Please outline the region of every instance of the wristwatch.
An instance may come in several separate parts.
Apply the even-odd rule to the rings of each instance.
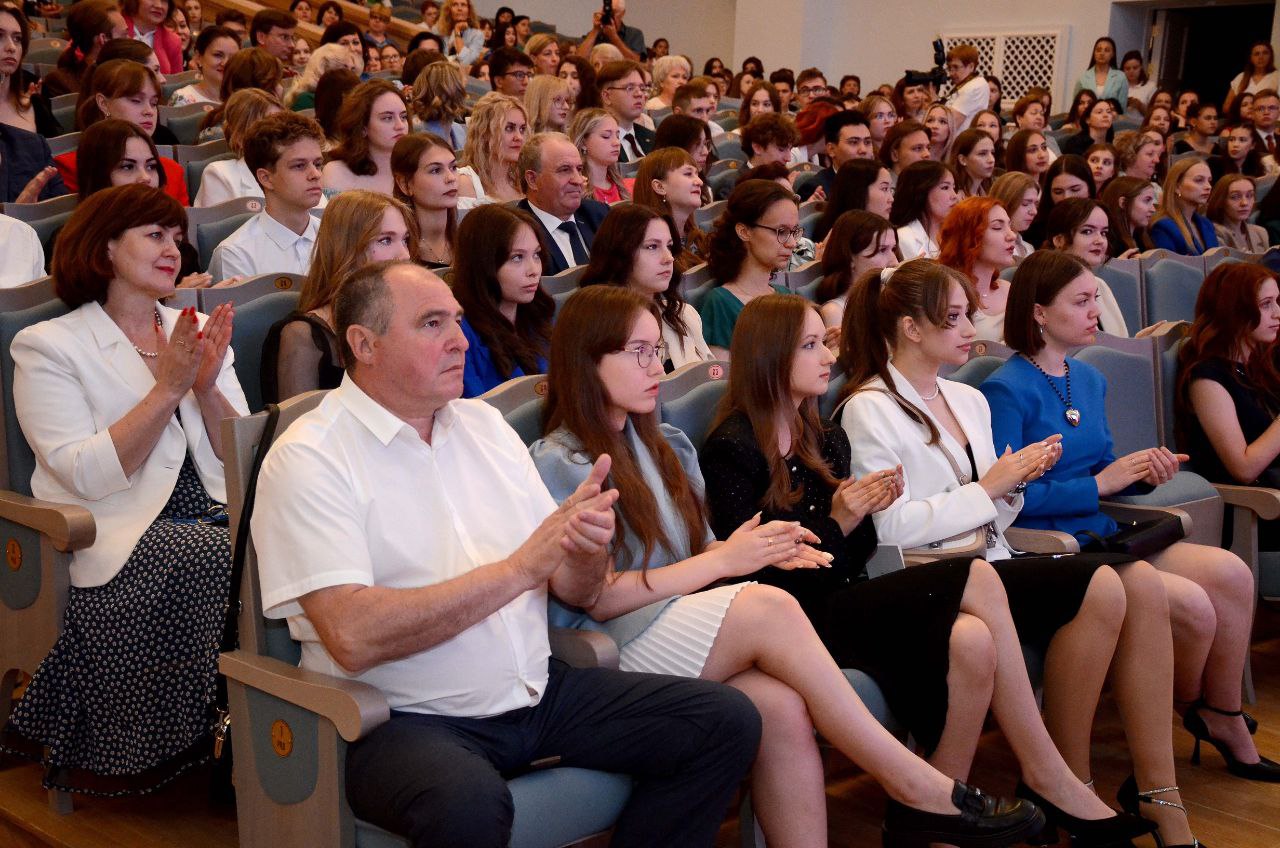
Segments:
[[[1009,494],[1011,497],[1023,494],[1027,490],[1027,485],[1026,481],[1020,481],[1014,488],[1010,490]]]

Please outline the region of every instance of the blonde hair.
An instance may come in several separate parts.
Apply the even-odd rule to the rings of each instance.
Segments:
[[[529,38],[524,47],[525,54],[531,59],[552,44],[558,44],[558,40],[554,34],[548,33],[535,33]]]
[[[531,133],[536,133],[552,130],[567,131],[567,125],[562,127],[551,127],[547,122],[554,98],[558,95],[563,95],[571,107],[570,88],[568,81],[557,76],[538,74],[530,80],[524,96],[524,104],[532,119]]]
[[[584,109],[575,115],[568,126],[566,133],[582,155],[585,167],[587,158],[586,147],[586,139],[605,119],[612,120],[612,116],[605,110],[600,108]],[[623,200],[628,200],[631,196],[624,183],[618,164],[616,162],[609,165],[606,173],[610,184],[616,186]]]
[[[465,115],[466,90],[460,67],[446,61],[435,61],[422,69],[412,86],[414,98],[410,105],[413,115],[421,121],[435,121],[445,123],[463,122]]]
[[[474,169],[487,193],[494,187],[493,174],[497,165],[496,142],[501,133],[508,112],[513,109],[518,110],[528,123],[528,113],[521,101],[513,97],[497,92],[489,92],[482,96],[473,107],[467,136],[461,156],[462,163]],[[519,186],[521,182],[516,164],[511,162],[507,166],[507,176],[513,186]]]
[[[1180,208],[1178,186],[1192,167],[1202,164],[1208,166],[1203,158],[1193,156],[1180,159],[1171,166],[1163,185],[1163,192],[1153,224],[1162,219],[1173,220],[1188,247],[1195,244],[1199,234],[1193,232],[1187,219]]]
[[[656,96],[660,94],[666,79],[677,66],[683,66],[686,72],[687,79],[692,77],[692,68],[687,60],[683,56],[672,54],[658,58],[654,63],[652,71],[653,75],[653,95]]]
[[[624,57],[619,49],[613,45],[608,43],[597,43],[591,50],[589,56],[589,60],[594,67],[598,68],[606,64],[619,61],[624,61]]]
[[[401,212],[409,233],[409,250],[411,258],[416,262],[419,241],[416,217],[403,202],[385,194],[363,190],[348,190],[341,193],[328,204],[322,217],[308,275],[300,294],[299,311],[308,312],[332,304],[341,283],[355,270],[366,263],[364,259],[369,243],[379,234],[386,209],[393,208]]]
[[[442,3],[439,16],[436,26],[436,34],[443,36],[450,36],[453,30],[454,23],[448,3]],[[468,8],[467,25],[469,29],[479,29],[479,24],[473,0],[467,0]]]
[[[284,105],[291,108],[301,94],[314,92],[321,77],[328,71],[339,68],[354,69],[354,58],[348,47],[335,43],[320,45],[313,51],[304,68],[290,88],[284,99]]]
[[[243,158],[244,138],[252,124],[275,111],[283,111],[285,106],[274,96],[254,87],[234,92],[225,105],[223,125],[224,133],[229,149],[238,157]]]

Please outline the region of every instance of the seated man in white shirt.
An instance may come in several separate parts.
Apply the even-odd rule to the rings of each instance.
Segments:
[[[944,102],[952,116],[953,136],[968,128],[977,113],[987,108],[990,100],[990,90],[984,77],[976,71],[980,57],[978,49],[972,45],[960,44],[952,48],[947,54],[945,68],[954,88]]]
[[[715,116],[715,99],[706,91],[705,87],[691,84],[685,84],[676,89],[673,96],[672,114],[690,116],[707,123],[713,138],[724,134],[725,130],[713,120]]]
[[[214,249],[209,271],[216,281],[235,276],[251,277],[259,274],[288,272],[306,275],[309,270],[312,250],[318,233],[319,221],[309,213],[322,201],[323,131],[313,119],[291,112],[283,112],[267,116],[254,123],[244,139],[244,161],[263,188],[266,210],[255,215]]]
[[[333,309],[346,373],[342,385],[291,426],[269,451],[259,479],[252,532],[258,554],[264,614],[288,619],[291,635],[302,643],[301,667],[372,684],[388,696],[392,718],[347,750],[346,788],[355,815],[408,837],[415,846],[499,846],[509,842],[513,810],[504,775],[543,761],[634,775],[635,787],[613,833],[613,846],[710,845],[759,741],[759,715],[739,692],[704,681],[600,669],[574,669],[548,657],[547,593],[572,606],[590,606],[611,567],[615,490],[602,491],[610,460],[604,455],[581,487],[557,509],[519,437],[485,401],[460,399],[466,340],[460,326],[461,308],[443,281],[421,267],[402,261],[369,265],[343,283]]]

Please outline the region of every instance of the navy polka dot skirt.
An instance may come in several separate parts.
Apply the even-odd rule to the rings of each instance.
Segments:
[[[138,794],[153,790],[209,757],[219,646],[227,607],[231,568],[229,528],[198,521],[217,503],[207,494],[188,455],[166,507],[141,538],[121,571],[104,586],[71,589],[62,633],[16,706],[6,731],[11,753],[39,756],[46,766],[46,787],[104,795]],[[14,735],[28,744],[13,745]]]

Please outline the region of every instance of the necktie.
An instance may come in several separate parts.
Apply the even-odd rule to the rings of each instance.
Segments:
[[[638,144],[634,133],[628,132],[623,137],[629,146],[628,161],[632,161],[640,159],[644,155]]]
[[[1276,143],[1274,133],[1267,136],[1266,142],[1267,152],[1273,156],[1276,154]]]
[[[589,255],[585,247],[577,226],[575,222],[571,221],[566,221],[559,225],[558,230],[565,232],[569,235],[572,250],[574,265],[584,265],[588,263],[589,259]]]

